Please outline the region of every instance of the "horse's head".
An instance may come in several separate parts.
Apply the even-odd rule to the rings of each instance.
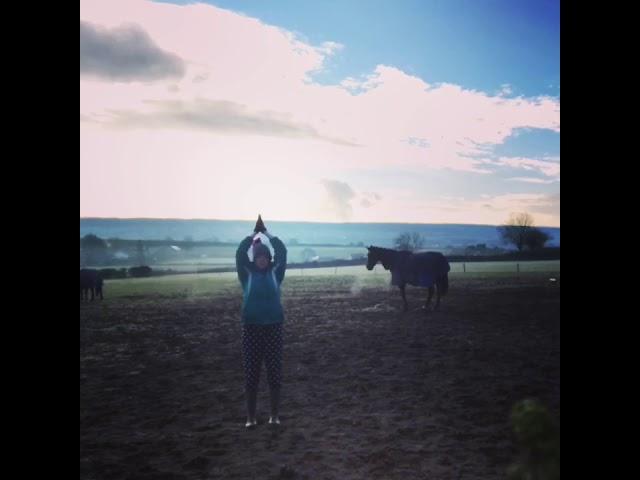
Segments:
[[[376,254],[376,252],[375,247],[369,246],[368,248],[367,246],[368,253],[366,269],[371,271],[377,263],[379,261],[379,257]]]
[[[382,263],[384,268],[388,270],[390,267],[390,262],[385,254],[385,250],[378,247],[371,246],[367,247],[368,251],[367,263],[366,268],[371,271],[377,263],[380,262]]]

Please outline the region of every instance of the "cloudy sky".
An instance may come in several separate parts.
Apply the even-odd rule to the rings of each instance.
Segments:
[[[500,224],[513,212],[530,212],[540,226],[560,226],[560,151],[559,2],[539,0],[363,1],[269,1],[156,2],[145,0],[81,0],[80,19],[80,217],[124,217],[254,219],[259,211],[266,220]]]

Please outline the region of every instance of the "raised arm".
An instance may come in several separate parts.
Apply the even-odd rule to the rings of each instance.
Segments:
[[[279,284],[283,281],[287,264],[287,250],[283,242],[277,237],[272,235],[268,231],[264,231],[265,235],[268,237],[270,242],[274,249],[274,263],[275,275],[277,280]]]
[[[238,278],[243,287],[246,283],[248,278],[248,274],[247,269],[249,267],[250,263],[247,252],[253,240],[253,234],[243,239],[240,243],[237,249],[236,254],[236,266]]]

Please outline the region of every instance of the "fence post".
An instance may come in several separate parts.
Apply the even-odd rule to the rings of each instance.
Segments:
[[[463,262],[463,273],[466,273],[466,263]]]

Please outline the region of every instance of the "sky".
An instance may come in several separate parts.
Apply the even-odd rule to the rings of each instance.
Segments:
[[[80,15],[80,217],[255,219],[260,212],[264,219],[297,221],[501,224],[514,212],[529,212],[539,226],[560,226],[560,145],[559,2],[538,0],[364,1],[215,1],[206,3],[135,0],[81,0]]]

